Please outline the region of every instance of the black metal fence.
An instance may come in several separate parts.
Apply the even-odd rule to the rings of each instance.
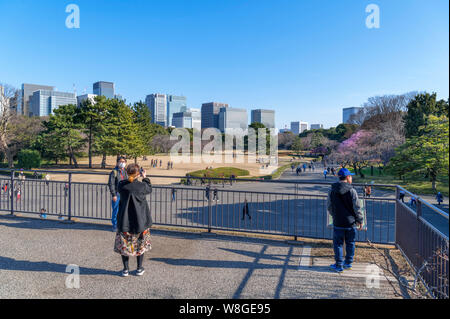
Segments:
[[[178,185],[154,185],[152,194],[147,197],[154,223],[161,225],[201,228],[210,230],[225,230],[324,239],[332,239],[332,229],[327,227],[327,218],[326,195],[301,193],[298,188],[298,183],[286,182],[291,185],[282,191],[256,191],[250,186],[244,190],[239,190],[222,187],[216,183],[206,187]],[[403,253],[433,295],[438,298],[448,298],[448,235],[425,219],[422,215],[424,206],[446,219],[448,232],[448,214],[442,211],[411,193],[397,186],[395,198],[366,198],[367,224],[367,231],[358,232],[356,240],[361,242],[368,241],[384,244],[395,244]],[[35,179],[21,179],[16,176],[0,177],[1,185],[9,184],[7,189],[2,188],[0,199],[0,210],[12,213],[26,213],[39,214],[43,207],[49,215],[60,216],[69,219],[78,218],[110,220],[112,213],[111,197],[107,184],[72,182],[72,173],[68,173],[68,178],[66,182]],[[416,198],[416,204],[412,207],[399,199],[400,190],[407,196]],[[247,203],[248,214],[243,213]],[[330,183],[313,183],[325,185]]]
[[[447,229],[448,227],[448,214],[437,208],[411,193],[401,187],[397,187],[397,195],[400,191],[416,198],[415,210],[398,199],[396,202],[396,237],[395,241],[397,246],[402,252],[428,289],[436,298],[448,298],[449,286],[448,278],[449,274],[449,263],[448,259],[449,243],[448,236],[442,232],[423,217],[424,206],[447,219]]]

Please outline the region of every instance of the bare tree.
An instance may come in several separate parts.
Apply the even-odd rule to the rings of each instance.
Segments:
[[[9,147],[9,141],[10,137],[8,131],[12,118],[14,114],[11,110],[10,106],[13,99],[17,98],[18,91],[13,86],[6,84],[0,84],[0,150],[5,154],[8,161],[8,165],[11,169],[13,166],[13,157],[11,151]]]

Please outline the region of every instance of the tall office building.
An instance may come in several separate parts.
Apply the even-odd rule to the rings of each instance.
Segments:
[[[323,124],[311,124],[310,128],[311,130],[316,129],[323,129]]]
[[[186,109],[188,110],[182,112],[178,112],[173,114],[172,125],[176,127],[177,128],[190,128],[198,130],[201,130],[201,119],[200,110],[198,109]]]
[[[228,104],[223,103],[211,102],[210,103],[206,103],[202,104],[201,111],[201,127],[202,129],[209,128],[219,128],[219,117],[220,109],[223,108],[228,108]]]
[[[219,112],[219,130],[223,133],[225,133],[226,129],[231,128],[229,129],[240,128],[246,130],[248,127],[248,119],[247,110],[243,109],[234,108],[222,107]]]
[[[358,113],[359,110],[363,108],[360,107],[351,107],[347,108],[343,108],[343,123],[347,124],[351,124],[354,122],[351,120],[351,116]]]
[[[116,98],[114,86],[113,82],[100,81],[93,84],[93,93],[96,95],[100,96],[104,96],[107,98],[111,99]]]
[[[261,123],[267,127],[268,128],[275,128],[275,110],[270,110],[256,109],[251,111],[251,123],[255,123],[256,122]]]
[[[296,135],[297,135],[308,129],[308,123],[306,122],[301,122],[297,121],[295,122],[291,122],[291,131]]]
[[[30,105],[32,113],[32,116],[47,116],[54,113],[52,111],[61,105],[66,105],[70,104],[77,105],[77,100],[75,94],[73,93],[60,92],[47,90],[36,90],[30,99]]]
[[[186,111],[187,106],[186,101],[186,97],[182,96],[167,95],[167,125],[165,126],[175,126],[172,122],[173,114],[176,113]]]
[[[155,123],[165,127],[168,126],[167,115],[167,97],[165,94],[161,94],[155,93],[157,94],[153,94],[147,95],[145,102],[149,109],[151,114],[152,123]]]
[[[19,100],[17,104],[17,114],[26,116],[30,116],[32,115],[32,111],[30,105],[30,99],[34,92],[38,90],[53,91],[55,87],[51,86],[38,85],[32,84],[28,84],[24,83],[19,93]]]

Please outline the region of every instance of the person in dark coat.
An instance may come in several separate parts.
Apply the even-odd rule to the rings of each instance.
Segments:
[[[328,193],[327,204],[327,209],[333,219],[333,245],[335,256],[335,264],[331,265],[332,269],[340,273],[345,269],[351,269],[355,252],[355,245],[356,229],[362,229],[363,218],[357,192],[351,185],[353,173],[343,167],[338,173],[339,178],[339,182],[334,183]],[[346,245],[346,255],[344,261],[343,250],[344,240]]]
[[[137,270],[136,275],[140,276],[144,274],[144,269],[142,266],[143,257],[145,252],[151,249],[150,234],[150,228],[152,225],[152,220],[146,196],[152,192],[152,188],[150,180],[146,176],[146,172],[137,164],[130,164],[127,168],[128,179],[120,182],[118,186],[118,190],[121,197],[117,219],[118,223],[118,229],[115,241],[114,251],[122,255],[122,259],[124,267],[122,274],[125,278],[129,273],[129,265],[128,267],[129,256],[133,256],[137,257]],[[142,181],[138,181],[138,177],[142,177]]]
[[[108,185],[111,196],[112,218],[111,217],[112,227],[112,231],[117,233],[117,216],[119,208],[120,200],[120,195],[118,191],[118,183],[124,180],[127,180],[127,175],[125,167],[126,167],[126,158],[122,156],[117,158],[117,164],[115,168],[111,171],[109,176]]]

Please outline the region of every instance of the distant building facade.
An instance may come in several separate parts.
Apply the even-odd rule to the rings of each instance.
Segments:
[[[61,92],[46,90],[36,90],[30,99],[30,103],[31,111],[32,116],[37,116],[41,117],[44,116],[48,116],[52,114],[54,109],[61,105],[66,105],[70,104],[77,105],[77,101],[76,97],[74,93]]]
[[[186,109],[188,110],[182,112],[178,112],[173,114],[172,125],[176,127],[177,128],[189,128],[199,130],[201,130],[201,120],[200,109]]]
[[[219,111],[219,129],[222,133],[226,133],[226,129],[230,129],[239,128],[245,131],[248,127],[248,119],[247,110],[243,109],[225,107],[221,107]]]
[[[201,111],[201,127],[202,129],[209,128],[218,128],[219,130],[219,117],[220,109],[223,108],[228,108],[228,104],[215,102],[209,102],[211,103],[206,103],[202,104]]]
[[[270,110],[256,109],[251,111],[251,123],[255,123],[256,122],[261,123],[267,127],[268,128],[275,128],[275,110]]]
[[[77,106],[80,107],[80,106],[84,101],[89,100],[90,100],[92,104],[95,104],[95,97],[97,97],[97,95],[95,94],[86,94],[78,96],[77,97]]]
[[[150,110],[152,123],[155,123],[160,125],[166,127],[168,123],[167,118],[167,98],[166,94],[161,94],[155,93],[157,94],[153,94],[147,95],[145,102],[149,109]]]
[[[303,122],[298,121],[294,122],[291,122],[291,132],[295,134],[295,135],[299,135],[301,133],[306,130],[308,130],[308,124],[307,122]]]
[[[357,114],[362,107],[350,107],[348,108],[343,108],[343,123],[346,124],[353,124],[353,122],[351,119],[352,115],[353,115]]]
[[[311,130],[318,129],[323,129],[323,124],[311,124],[310,128]]]
[[[17,105],[17,114],[27,116],[32,116],[32,111],[30,105],[30,100],[34,92],[38,90],[53,91],[55,87],[51,86],[50,86],[31,84],[23,83],[21,89],[19,93],[19,99]]]
[[[186,97],[183,96],[167,95],[167,122],[166,126],[175,126],[172,121],[173,115],[174,113],[185,112],[187,108],[187,104]]]
[[[100,96],[104,96],[107,98],[112,99],[116,97],[115,92],[114,83],[112,82],[100,81],[93,84],[93,93],[96,95]]]

